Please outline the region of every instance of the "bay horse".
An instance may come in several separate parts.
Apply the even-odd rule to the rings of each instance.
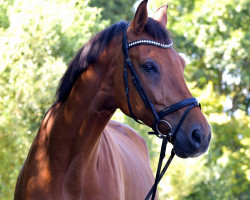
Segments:
[[[183,75],[185,62],[173,48],[171,39],[166,29],[167,19],[167,6],[160,7],[153,18],[148,17],[147,10],[147,1],[143,0],[138,7],[131,23],[119,22],[99,33],[83,46],[72,61],[61,80],[54,103],[44,116],[36,137],[33,142],[26,160],[20,172],[15,189],[15,200],[70,200],[87,199],[96,200],[102,199],[115,200],[143,200],[154,183],[154,177],[150,167],[148,150],[144,139],[131,128],[121,123],[109,120],[118,107],[127,115],[141,121],[155,130],[163,137],[166,131],[179,130],[175,138],[168,137],[169,141],[173,144],[176,155],[182,158],[199,156],[207,150],[211,136],[210,126],[187,87]],[[193,104],[192,109],[186,99]],[[188,114],[183,108],[188,107]],[[181,124],[177,122],[181,120]]]

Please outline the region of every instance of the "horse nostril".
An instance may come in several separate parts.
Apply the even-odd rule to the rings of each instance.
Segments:
[[[197,147],[195,148],[199,148],[201,144],[201,138],[200,131],[197,129],[196,129],[192,132],[191,137],[191,142]]]

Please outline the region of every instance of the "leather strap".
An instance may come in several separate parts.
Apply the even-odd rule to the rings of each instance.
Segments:
[[[144,39],[146,40],[138,40],[128,44],[127,39],[127,30],[129,25],[124,29],[123,34],[122,47],[124,58],[124,70],[123,72],[125,89],[125,93],[130,114],[133,119],[138,123],[143,124],[136,117],[133,112],[130,98],[129,94],[128,75],[128,68],[131,74],[133,83],[137,91],[141,97],[147,109],[150,109],[154,117],[153,130],[155,135],[162,139],[163,139],[161,149],[157,171],[154,185],[153,186],[146,197],[146,200],[152,195],[152,200],[154,199],[156,194],[157,186],[159,182],[163,176],[171,162],[175,154],[173,149],[171,155],[164,167],[162,171],[161,170],[163,160],[165,156],[165,153],[168,140],[173,142],[180,128],[191,109],[196,106],[201,106],[195,98],[189,98],[181,101],[157,113],[155,109],[153,104],[148,97],[135,70],[129,57],[129,51],[128,53],[129,48],[140,45],[151,45],[156,46],[162,48],[169,48],[173,45],[172,41],[170,44],[163,44],[156,41],[150,40]],[[173,134],[172,132],[172,128],[170,124],[166,120],[162,120],[165,116],[182,108],[187,107],[185,106],[189,106],[184,113],[177,126]],[[164,123],[170,126],[170,132],[166,135],[160,132],[157,126],[161,123]]]
[[[158,179],[156,183],[156,180],[153,186],[152,186],[145,199],[146,200],[148,200],[152,194],[152,198],[151,199],[153,200],[155,197],[156,193],[155,188],[157,189],[158,184],[164,175],[172,161],[175,155],[175,153],[173,149],[172,148],[171,154],[169,158],[161,172],[157,179]]]
[[[132,107],[130,101],[129,92],[128,81],[128,77],[127,66],[128,66],[132,77],[133,83],[138,92],[142,99],[147,109],[150,109],[154,117],[155,121],[159,122],[160,120],[154,107],[152,103],[148,97],[134,68],[130,59],[129,60],[129,55],[128,50],[129,48],[127,40],[127,29],[129,25],[130,24],[128,24],[123,33],[123,42],[122,46],[124,57],[124,77],[125,89],[125,93],[127,98],[128,106],[130,113],[131,116],[136,122],[141,123],[138,119],[137,119],[132,110]]]
[[[167,107],[167,108],[163,110],[158,113],[159,117],[162,118],[167,115],[175,111],[187,106],[191,104],[196,104],[197,106],[199,105],[197,99],[195,98],[190,98],[183,100],[177,103],[172,105],[173,106]]]

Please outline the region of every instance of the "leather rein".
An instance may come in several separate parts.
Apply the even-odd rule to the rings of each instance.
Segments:
[[[152,200],[155,198],[157,188],[158,184],[169,166],[172,160],[175,155],[174,148],[172,149],[171,154],[168,160],[161,171],[163,160],[165,156],[167,142],[169,141],[173,143],[176,137],[177,133],[188,114],[193,107],[200,106],[196,98],[191,98],[185,99],[168,107],[161,111],[157,113],[153,104],[149,98],[143,86],[129,57],[129,49],[136,46],[141,45],[148,45],[155,46],[161,48],[167,49],[172,47],[173,43],[167,44],[163,44],[159,42],[152,40],[145,39],[141,40],[137,40],[130,43],[128,43],[127,38],[127,30],[129,23],[123,31],[122,47],[124,58],[124,73],[123,71],[125,89],[125,93],[127,100],[129,111],[132,118],[138,123],[143,124],[136,117],[133,112],[129,93],[128,76],[128,70],[130,71],[132,78],[133,83],[137,91],[141,97],[147,109],[150,109],[154,117],[153,128],[152,126],[153,131],[148,134],[154,134],[158,137],[162,139],[161,151],[160,153],[158,165],[154,184],[146,196],[145,200],[148,200],[152,194]],[[171,124],[167,121],[162,119],[167,115],[187,106],[188,107],[182,116],[174,132],[172,132],[172,128]],[[169,133],[161,133],[158,127],[160,123],[166,124],[169,128]]]

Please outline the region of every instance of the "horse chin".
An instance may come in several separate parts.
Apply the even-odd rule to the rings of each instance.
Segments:
[[[186,156],[184,152],[179,150],[179,149],[174,147],[174,151],[177,156],[184,159],[187,158],[189,157],[187,155]]]
[[[177,156],[181,158],[194,158],[199,156],[203,154],[207,151],[208,147],[198,148],[200,149],[195,149],[183,140],[178,140],[176,137],[176,140],[172,143],[174,147],[174,151]]]
[[[196,154],[190,154],[183,151],[182,149],[178,148],[177,149],[174,145],[174,151],[177,156],[184,159],[189,158],[194,158],[199,156],[203,154],[205,152],[200,152]]]

